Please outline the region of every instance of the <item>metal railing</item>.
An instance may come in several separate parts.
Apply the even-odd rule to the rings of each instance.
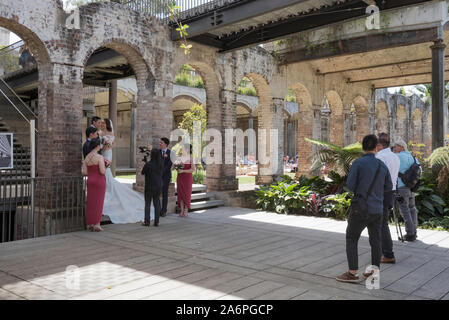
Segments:
[[[174,3],[179,7],[179,19],[183,19],[194,16],[199,15],[217,8],[225,6],[232,3],[238,2],[243,0],[119,0],[118,2],[128,6],[132,9],[158,18],[163,19],[167,22],[169,21],[169,6]]]
[[[0,242],[6,242],[44,236],[48,236],[63,233],[85,230],[85,210],[86,188],[86,179],[82,177],[61,177],[44,177],[16,179],[12,181],[5,179],[0,179]]]

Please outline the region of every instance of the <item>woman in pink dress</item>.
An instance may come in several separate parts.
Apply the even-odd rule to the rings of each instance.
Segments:
[[[193,181],[192,173],[196,170],[195,165],[191,156],[192,154],[192,146],[189,144],[185,144],[183,150],[182,157],[178,160],[181,165],[182,163],[182,169],[177,169],[178,174],[177,177],[177,200],[178,206],[181,210],[180,217],[187,217],[187,214],[190,207]]]
[[[83,175],[88,175],[87,186],[86,219],[86,223],[90,231],[103,231],[100,224],[102,218],[103,206],[106,188],[106,181],[105,176],[106,170],[104,157],[99,154],[98,153],[101,147],[99,138],[90,141],[90,152],[86,157],[83,164]]]

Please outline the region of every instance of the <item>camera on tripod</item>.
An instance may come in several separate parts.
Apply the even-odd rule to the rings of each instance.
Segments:
[[[146,163],[149,156],[150,156],[151,150],[144,146],[140,146],[138,147],[139,149],[139,153],[145,154],[144,155],[143,162],[145,162]]]
[[[397,194],[396,193],[396,197],[395,197],[397,202],[401,204],[404,202],[404,199],[401,195]]]

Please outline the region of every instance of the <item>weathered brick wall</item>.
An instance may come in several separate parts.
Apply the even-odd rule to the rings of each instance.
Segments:
[[[408,138],[423,130],[423,140],[427,142],[432,131],[423,109],[419,106],[423,116],[424,125],[414,122],[416,128],[410,130],[411,106],[417,102],[394,96],[385,99],[385,106],[380,103],[369,84],[348,84],[340,74],[318,75],[308,62],[279,67],[278,61],[262,48],[256,47],[223,54],[217,53],[216,49],[195,43],[191,54],[186,56],[178,44],[170,41],[168,28],[154,19],[144,16],[116,3],[93,3],[80,8],[81,30],[69,30],[64,26],[67,15],[63,10],[61,0],[30,1],[26,0],[0,0],[0,26],[10,29],[25,40],[35,55],[39,68],[39,105],[38,172],[42,175],[73,174],[79,172],[81,167],[82,107],[82,82],[85,65],[93,52],[98,48],[107,47],[118,52],[126,58],[134,70],[137,81],[137,145],[158,145],[160,136],[169,136],[173,125],[173,79],[183,64],[190,64],[201,76],[206,86],[206,107],[208,118],[208,128],[216,129],[224,135],[225,130],[237,127],[236,93],[239,82],[245,76],[251,79],[258,95],[259,105],[257,124],[258,129],[277,129],[277,167],[260,165],[258,182],[268,183],[282,173],[282,158],[284,154],[284,124],[283,101],[288,89],[293,88],[299,104],[297,141],[300,173],[309,173],[313,146],[303,138],[318,138],[321,129],[319,111],[326,96],[331,108],[330,127],[330,141],[336,144],[344,145],[351,117],[348,116],[352,105],[356,108],[356,140],[375,130],[389,132]],[[230,164],[208,166],[206,181],[211,190],[232,190],[236,188],[235,165]],[[142,167],[141,155],[137,153],[138,172]],[[142,187],[142,177],[138,175],[138,187]],[[268,140],[268,151],[275,141]],[[405,109],[396,110],[401,102]],[[223,162],[227,154],[223,146]],[[258,148],[262,155],[265,150]],[[232,153],[235,160],[235,147]]]
[[[173,45],[169,38],[168,29],[157,21],[134,12],[119,4],[113,3],[93,3],[80,8],[81,30],[70,30],[65,27],[65,21],[68,15],[63,10],[61,1],[57,0],[27,1],[23,0],[12,1],[0,0],[0,25],[14,32],[27,42],[35,56],[39,67],[39,111],[38,130],[39,128],[37,167],[39,175],[77,174],[81,170],[82,104],[82,82],[84,66],[92,53],[100,47],[108,47],[120,53],[128,60],[136,75],[138,89],[137,110],[137,145],[157,144],[160,136],[170,134],[172,121],[172,113],[166,111],[171,109],[172,77],[169,71],[173,60]],[[141,167],[140,154],[136,163]],[[142,185],[142,180],[139,176],[138,184]]]

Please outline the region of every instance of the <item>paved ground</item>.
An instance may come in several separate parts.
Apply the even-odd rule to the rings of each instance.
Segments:
[[[190,214],[189,218],[180,218],[174,215],[163,218],[159,228],[146,228],[136,224],[120,225],[106,225],[104,233],[81,232],[0,244],[0,299],[425,299],[449,299],[449,233],[423,230],[418,232],[419,242],[404,244],[395,242],[395,250],[399,263],[395,265],[381,265],[381,290],[367,290],[364,284],[347,284],[335,282],[334,277],[347,269],[345,250],[345,222],[317,218],[279,215],[251,210],[225,207]],[[80,276],[79,289],[68,289],[65,270],[68,265],[76,265]],[[361,266],[367,265],[370,259],[369,244],[365,236],[359,244]]]

